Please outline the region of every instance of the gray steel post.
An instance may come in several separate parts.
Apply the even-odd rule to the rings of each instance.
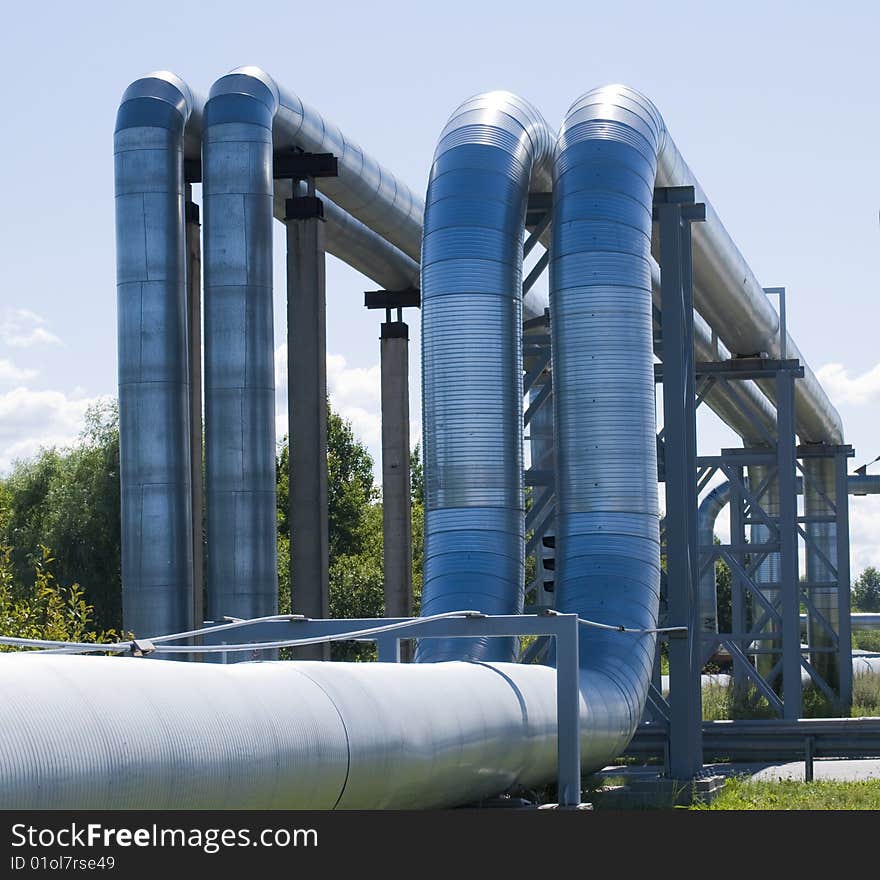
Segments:
[[[287,232],[287,337],[288,361],[290,577],[292,611],[310,618],[329,617],[328,546],[326,336],[326,311],[324,223],[319,216],[301,217],[294,206],[298,199],[290,199],[285,223]],[[329,644],[298,648],[295,655],[300,659],[329,659]],[[309,184],[309,196],[314,199],[314,186]]]
[[[380,334],[381,367],[382,465],[383,547],[385,613],[389,617],[412,617],[412,550],[409,415],[408,355],[408,325],[401,320],[398,311],[398,321],[383,321]]]
[[[835,501],[837,524],[836,534],[837,548],[838,607],[839,619],[838,640],[839,656],[839,712],[848,716],[852,701],[853,670],[852,665],[851,628],[850,544],[848,506],[849,493],[848,488],[847,461],[849,452],[840,451],[835,457]]]
[[[204,619],[204,567],[203,480],[202,359],[201,280],[201,243],[200,220],[198,207],[192,200],[192,185],[187,183],[186,214],[187,302],[189,321],[190,454],[191,482],[192,555],[191,616],[187,629],[199,627]]]
[[[556,638],[557,718],[558,786],[558,802],[560,806],[578,806],[581,801],[580,717],[579,654],[579,639],[577,615],[560,615],[560,631]]]
[[[699,213],[688,209],[694,202],[693,189],[672,188],[655,190],[655,212],[659,222],[662,311],[662,331],[668,600],[670,626],[687,626],[687,635],[671,637],[669,641],[670,680],[670,758],[668,772],[673,779],[690,779],[702,767],[699,604],[697,591],[699,550],[697,525],[695,372],[693,346],[693,298],[690,255],[690,220],[699,218]]]
[[[798,577],[797,497],[794,395],[795,372],[781,364],[776,380],[777,402],[777,454],[779,497],[780,582],[783,648],[782,664],[784,697],[784,718],[794,720],[801,716],[802,699],[800,631],[800,589]]]

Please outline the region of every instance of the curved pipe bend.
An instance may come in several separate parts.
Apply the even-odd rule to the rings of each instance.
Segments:
[[[192,626],[190,603],[192,572],[188,334],[184,206],[186,195],[183,167],[186,140],[198,126],[201,102],[180,78],[165,70],[138,79],[125,90],[117,114],[114,137],[118,334],[118,380],[120,432],[121,541],[124,628],[140,634]]]
[[[508,92],[491,92],[468,99],[455,111],[440,135],[428,183],[421,262],[423,406],[425,493],[424,615],[470,607],[491,614],[519,613],[523,602],[524,492],[522,470],[522,247],[527,199],[532,180],[547,176],[554,139],[540,114],[528,102]],[[416,659],[433,661],[449,659],[513,660],[516,653],[513,639],[462,640],[422,640]]]
[[[277,611],[275,460],[275,433],[272,230],[274,189],[272,129],[279,105],[277,90],[257,76],[234,72],[216,81],[205,106],[202,164],[204,223],[204,351],[208,614],[213,620],[226,616],[245,618],[268,616]]]

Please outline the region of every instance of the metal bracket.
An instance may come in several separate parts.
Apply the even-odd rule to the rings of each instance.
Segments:
[[[285,221],[313,219],[317,219],[324,220],[324,216],[323,203],[320,198],[312,195],[300,196],[285,200]]]
[[[338,160],[332,153],[311,153],[300,151],[289,152],[278,152],[273,155],[273,177],[277,180],[282,179],[303,180],[338,176]]]

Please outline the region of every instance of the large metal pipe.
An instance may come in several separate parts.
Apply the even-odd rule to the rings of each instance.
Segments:
[[[337,178],[325,178],[320,181],[319,189],[345,211],[363,223],[414,260],[419,260],[421,243],[423,203],[407,186],[331,122],[293,93],[279,84],[260,67],[246,66],[235,69],[228,75],[261,82],[274,96],[276,105],[272,129],[272,138],[276,150],[298,148],[308,152],[328,152],[337,157],[339,174]]]
[[[834,518],[835,506],[838,502],[835,490],[836,461],[832,458],[806,458],[803,463],[804,477],[800,480],[804,497],[804,515],[808,518],[806,529],[810,541],[806,543],[805,564],[807,581],[810,585],[809,596],[817,612],[831,627],[835,634],[840,632],[840,616],[838,586],[836,575],[838,564],[837,541],[837,522]],[[813,651],[811,662],[823,679],[839,691],[840,673],[838,653],[835,649],[834,640],[815,615],[811,614],[807,641]],[[820,521],[809,522],[810,517]],[[841,499],[842,503],[847,503],[848,499]]]
[[[743,355],[765,352],[774,357],[782,356],[779,317],[751,269],[722,223],[695,176],[681,155],[661,118],[662,132],[658,158],[656,182],[662,186],[690,185],[695,188],[696,200],[706,204],[706,222],[693,225],[693,263],[695,307],[734,354]],[[843,443],[842,421],[792,338],[788,335],[784,345],[786,357],[800,359],[806,375],[796,383],[796,429],[803,442]],[[624,119],[641,112],[641,95],[623,86],[610,86],[592,93],[594,102],[613,107],[613,112]],[[770,400],[776,399],[772,380],[761,384]]]
[[[536,785],[551,778],[556,766],[555,671],[543,666],[471,664],[382,664],[283,662],[220,664],[167,664],[119,658],[5,654],[0,659],[0,808],[14,809],[245,809],[422,808],[452,806],[495,794],[515,784]]]
[[[231,74],[215,82],[205,109],[203,159],[205,318],[205,398],[208,615],[215,620],[227,616],[250,618],[273,614],[277,609],[277,588],[274,361],[272,278],[273,161],[272,126],[278,103],[277,93],[254,77]]]
[[[469,99],[456,110],[441,133],[428,183],[421,268],[422,318],[422,379],[425,497],[425,538],[422,612],[429,615],[468,607],[491,614],[517,613],[522,610],[524,583],[524,512],[522,438],[522,244],[528,193],[533,179],[547,174],[553,139],[541,115],[527,102],[507,92],[492,92]],[[514,639],[429,640],[420,642],[416,657],[424,662],[453,659],[513,660],[516,650]]]
[[[655,110],[642,98],[640,115],[624,119],[588,94],[572,104],[559,132],[554,169],[550,288],[555,430],[557,447],[556,578],[557,608],[592,619],[612,620],[633,628],[655,628],[659,602],[660,568],[653,362],[650,246],[652,193],[662,128]],[[622,641],[601,630],[589,630],[581,639],[581,663],[584,677],[597,691],[596,717],[602,718],[601,728],[593,732],[593,758],[611,759],[630,738],[641,716],[651,676],[656,638],[650,633]]]
[[[188,335],[184,205],[186,192],[183,169],[185,135],[193,106],[199,102],[181,79],[164,70],[135,81],[124,93],[117,115],[114,142],[117,268],[123,626],[139,635],[187,629],[192,626],[193,561],[192,557]]]

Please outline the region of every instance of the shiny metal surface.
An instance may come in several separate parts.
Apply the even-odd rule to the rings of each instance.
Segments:
[[[626,126],[633,134],[633,144],[650,139],[657,175],[646,183],[648,187],[694,185],[697,201],[706,203],[706,222],[693,225],[693,262],[695,307],[735,356],[766,352],[775,357],[780,356],[778,315],[676,146],[656,108],[641,93],[622,85],[610,85],[587,92],[571,110],[585,118],[603,118],[609,125]],[[841,420],[790,335],[787,341],[787,357],[800,359],[805,366],[805,377],[796,383],[797,432],[805,442],[843,443]],[[612,212],[619,207],[612,188],[605,203]],[[773,400],[772,383],[763,383],[765,393]]]
[[[743,355],[765,352],[774,357],[780,357],[779,317],[754,274],[721,221],[693,173],[686,163],[661,119],[662,133],[657,162],[657,186],[694,185],[697,201],[706,204],[706,222],[693,224],[693,262],[695,307],[734,354]],[[800,359],[806,374],[796,382],[796,429],[803,442],[843,443],[842,421],[792,338],[788,334],[786,344],[786,357]],[[597,91],[595,100],[613,105],[616,112],[624,116],[636,110],[641,95],[623,86],[611,86]],[[772,401],[774,395],[773,381],[760,383]]]
[[[759,499],[760,506],[771,520],[778,522],[780,511],[780,495],[779,482],[774,469],[762,464],[748,467],[749,490]],[[772,603],[780,615],[782,611],[780,599],[781,566],[780,553],[776,551],[768,554],[755,571],[754,581],[768,602]],[[778,538],[765,523],[755,522],[749,527],[751,544],[756,545],[774,542],[778,543]],[[761,654],[756,657],[756,666],[760,674],[766,677],[782,654]],[[753,597],[751,605],[752,610],[751,627],[766,613],[764,607]],[[770,618],[761,629],[765,631],[781,631],[781,621]],[[779,642],[757,642],[757,647],[768,648],[779,647]],[[766,490],[760,494],[766,482]]]
[[[807,522],[804,527],[812,543],[805,542],[806,581],[815,585],[808,591],[816,610],[830,625],[834,633],[838,633],[840,620],[838,590],[836,572],[838,562],[836,522]],[[803,491],[805,516],[826,517],[833,515],[833,507],[837,502],[835,487],[835,460],[827,458],[808,458],[803,461],[804,476],[801,481]],[[810,660],[821,676],[836,688],[839,681],[839,657],[834,651],[827,653],[813,653]],[[807,641],[811,648],[834,648],[834,637],[811,615]]]
[[[183,153],[185,133],[195,99],[185,82],[164,70],[135,81],[124,93],[119,107],[114,138],[117,276],[123,626],[138,635],[191,628],[192,573],[189,387],[184,209]]]
[[[419,263],[388,242],[378,234],[343,210],[323,193],[321,197],[324,206],[326,251],[368,277],[384,289],[395,290],[419,286]],[[274,193],[274,217],[283,221],[285,213],[285,201],[293,195],[290,181],[276,181]],[[298,186],[298,194],[305,194],[305,183]]]
[[[776,409],[755,382],[747,380],[724,385],[717,383],[705,394],[704,401],[722,421],[740,435],[746,445],[766,445],[768,436],[775,436],[776,420]],[[712,330],[699,313],[694,311],[694,343],[696,359],[700,361],[722,361],[730,359],[732,355],[723,342],[713,336]],[[654,303],[659,309],[661,305],[661,293],[659,268],[652,258],[652,290]],[[756,420],[768,433],[764,435],[751,419]],[[661,345],[656,345],[655,354],[662,359]],[[749,407],[748,414],[743,402]]]
[[[343,209],[415,260],[419,259],[421,240],[421,224],[424,204],[407,186],[328,120],[293,93],[277,83],[268,73],[258,67],[246,66],[236,69],[223,79],[224,89],[234,92],[240,88],[249,89],[253,81],[260,81],[273,96],[277,107],[272,133],[275,150],[296,147],[308,152],[331,152],[338,158],[339,177],[319,180],[318,189]]]
[[[346,782],[348,750],[343,722],[324,692],[292,663],[214,665],[207,663],[159,663],[149,660],[21,654],[0,655],[0,716],[4,734],[0,741],[0,807],[20,809],[261,809],[334,808]]]
[[[651,203],[662,124],[650,103],[642,99],[641,113],[622,119],[588,94],[573,104],[560,129],[555,161],[550,278],[551,327],[553,347],[554,415],[557,447],[556,586],[557,609],[642,629],[657,626],[660,568],[652,335],[651,264]],[[581,638],[582,675],[592,690],[590,748],[584,759],[584,770],[599,767],[621,751],[631,737],[640,719],[651,676],[656,637],[647,634],[623,640],[601,630],[588,630]]]
[[[723,508],[730,502],[730,482],[725,481],[712,489],[699,504],[698,517],[698,540],[701,548],[706,548],[712,545],[714,540],[714,529],[718,516]],[[703,574],[699,583],[699,596],[701,629],[703,633],[718,633],[718,610],[717,597],[716,566],[714,562]]]
[[[526,205],[532,177],[547,170],[553,140],[544,120],[530,104],[509,92],[490,92],[467,100],[455,111],[440,135],[428,184],[421,263],[422,327],[422,388],[425,496],[425,538],[422,613],[428,615],[467,607],[494,614],[518,613],[522,609],[524,585],[524,513],[522,437],[522,247]],[[422,661],[460,659],[513,660],[517,649],[513,639],[433,639],[420,642],[415,658]]]
[[[206,489],[207,527],[208,617],[215,620],[225,616],[252,618],[276,613],[278,600],[276,536],[274,354],[272,284],[272,222],[273,218],[272,123],[277,106],[276,94],[255,78],[230,75],[215,82],[205,107],[203,150]]]

